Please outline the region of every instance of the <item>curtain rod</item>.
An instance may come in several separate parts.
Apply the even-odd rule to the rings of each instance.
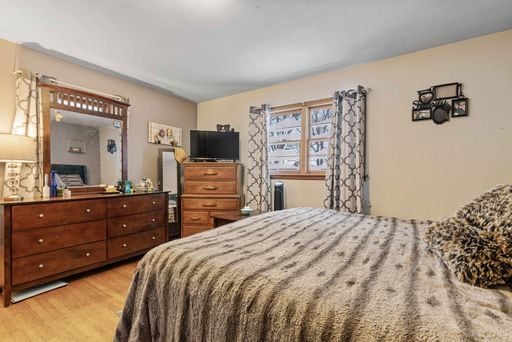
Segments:
[[[45,75],[40,75],[36,74],[36,76],[41,82],[54,85],[62,86],[91,93],[102,96],[107,97],[120,102],[129,103],[129,99],[121,96],[108,93],[84,87],[70,83],[60,81],[53,77]]]

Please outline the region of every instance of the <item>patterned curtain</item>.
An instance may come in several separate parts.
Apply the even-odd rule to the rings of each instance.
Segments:
[[[247,167],[247,205],[253,209],[265,212],[272,210],[271,197],[271,185],[268,164],[268,128],[271,110],[269,104],[263,104],[261,108],[251,107],[249,116],[250,120],[249,125],[248,160]]]
[[[37,162],[32,164],[18,163],[6,163],[5,170],[4,188],[3,190],[4,196],[8,196],[17,194],[25,198],[31,198],[41,196],[42,182],[41,172],[42,168],[42,126],[40,92],[37,86],[37,76],[28,72],[20,72],[16,72],[16,106],[14,119],[11,133],[14,134],[30,136],[36,139],[37,147],[36,155],[37,157]]]
[[[366,91],[360,85],[357,90],[352,90],[336,92],[333,99],[335,112],[332,123],[332,132],[329,143],[329,152],[327,162],[328,167],[325,180],[326,190],[326,196],[323,207],[346,212],[363,213],[363,183],[365,179],[365,145],[366,107]]]

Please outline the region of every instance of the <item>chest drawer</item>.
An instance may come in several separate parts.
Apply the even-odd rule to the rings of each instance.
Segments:
[[[200,179],[205,181],[214,180],[235,180],[237,176],[237,169],[236,165],[219,167],[213,166],[212,167],[194,166],[186,165],[184,171],[184,175],[185,179]]]
[[[108,258],[110,259],[137,252],[150,249],[163,243],[166,241],[165,236],[165,228],[160,228],[114,238],[108,240]]]
[[[209,181],[187,181],[184,186],[184,193],[187,194],[237,194],[237,183],[234,181],[219,182]]]
[[[209,212],[205,211],[184,211],[182,215],[182,219],[184,224],[196,224],[194,225],[203,224],[207,224],[211,221],[210,220]]]
[[[183,208],[186,210],[192,210],[196,209],[203,210],[235,210],[239,209],[239,204],[240,200],[236,198],[182,198]]]
[[[54,250],[88,243],[106,239],[106,220],[95,221],[54,227],[29,230],[25,230],[13,232],[12,237],[12,257],[15,258]]]
[[[165,210],[165,194],[155,194],[151,195],[139,195],[108,199],[107,204],[107,209],[108,217],[115,217],[160,210]]]
[[[12,281],[13,285],[21,284],[49,276],[60,273],[101,262],[106,260],[106,245],[105,241],[97,242],[40,254],[14,259],[12,262]]]
[[[96,200],[70,201],[63,203],[51,203],[24,205],[16,206],[12,208],[12,227],[13,231],[26,229],[46,227],[104,219],[106,215],[106,209],[105,200],[100,199]]]
[[[158,211],[135,215],[124,216],[113,218],[108,218],[108,238],[124,235],[135,233],[141,231],[160,227],[165,225],[165,211],[161,210],[162,211]]]

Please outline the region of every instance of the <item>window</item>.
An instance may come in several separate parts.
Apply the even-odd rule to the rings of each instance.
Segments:
[[[323,179],[327,165],[328,144],[331,131],[331,120],[334,113],[331,99],[325,99],[311,102],[276,107],[272,109],[269,126],[269,168],[272,178],[306,178]]]

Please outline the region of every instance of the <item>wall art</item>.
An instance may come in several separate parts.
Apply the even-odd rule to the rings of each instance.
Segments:
[[[182,146],[182,129],[177,127],[170,126],[163,124],[152,122],[148,122],[148,142],[155,144],[168,145],[178,147]]]
[[[433,86],[427,89],[419,90],[418,92],[418,99],[413,101],[412,116],[412,121],[432,120],[437,124],[442,124],[450,119],[450,112],[452,117],[457,117],[468,116],[468,98],[465,97],[462,92],[462,83],[449,83]],[[447,101],[451,99],[451,103]]]
[[[452,117],[455,117],[468,116],[468,107],[469,103],[468,98],[463,98],[459,99],[453,99],[452,102],[452,108],[453,112],[452,113]]]

